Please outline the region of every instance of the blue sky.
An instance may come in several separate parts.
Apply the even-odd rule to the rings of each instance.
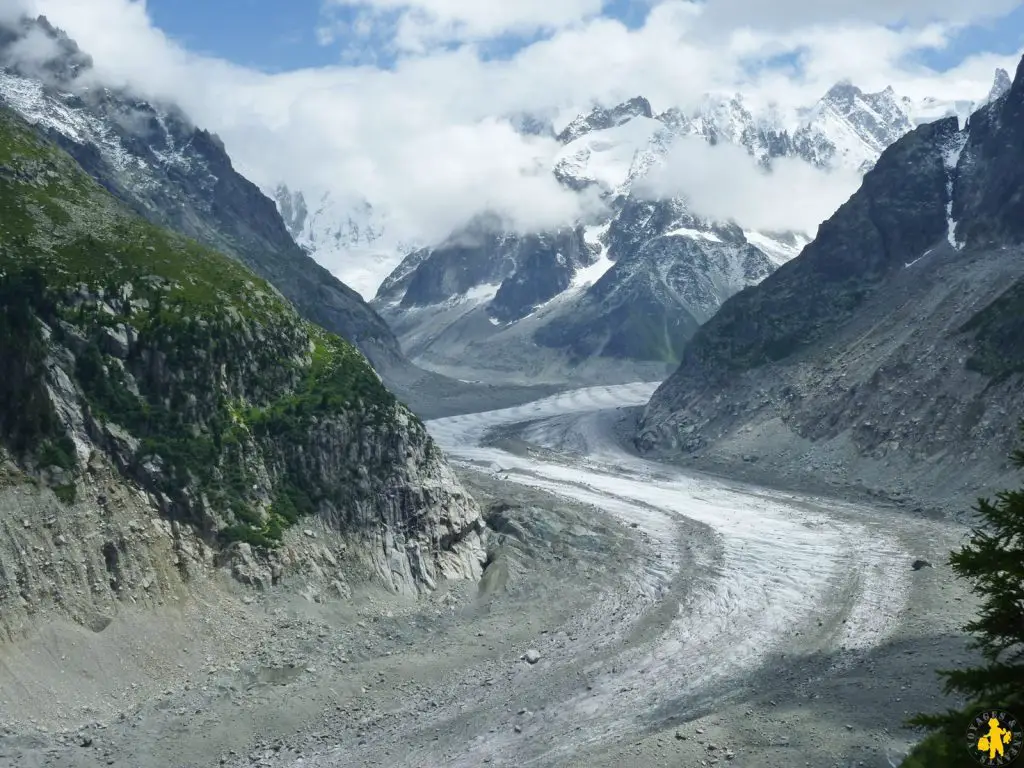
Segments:
[[[315,32],[320,14],[320,0],[172,0],[151,0],[146,4],[155,25],[194,52],[208,54],[266,71],[278,71],[334,63],[337,59],[337,51],[317,45]]]
[[[147,6],[155,25],[194,52],[207,54],[268,72],[276,72],[335,64],[342,61],[339,48],[344,42],[324,46],[317,42],[316,30],[321,18],[321,0],[149,0]],[[956,65],[966,56],[979,51],[1009,54],[1024,48],[1024,3],[1006,17],[995,22],[969,27],[962,31],[948,48],[921,54],[925,64],[940,71]],[[614,0],[606,6],[605,14],[635,28],[641,24],[645,15],[644,4],[623,0]],[[536,38],[504,38],[490,45],[487,52],[495,56],[508,56]],[[389,56],[381,55],[378,60],[387,64]],[[381,52],[367,51],[370,59]]]
[[[317,40],[316,30],[322,19],[320,0],[148,0],[147,9],[156,26],[194,52],[211,55],[268,72],[279,72],[302,68],[337,64],[343,60],[339,53],[339,44],[321,45]],[[646,15],[645,3],[638,3],[633,0],[611,0],[606,3],[605,15],[619,20],[632,29],[641,26]],[[492,56],[507,56],[539,38],[515,37],[493,41],[485,52]],[[387,63],[391,58],[382,54],[377,60]],[[335,16],[345,16],[346,10],[335,10]]]
[[[943,70],[954,65],[970,54],[980,51],[985,51],[1005,55],[1012,54],[1024,48],[1024,4],[1021,4],[1006,17],[995,22],[965,28],[947,49],[927,53],[922,56],[924,62],[933,68]]]

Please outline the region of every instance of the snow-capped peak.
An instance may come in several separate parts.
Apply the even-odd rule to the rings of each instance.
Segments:
[[[41,18],[22,22],[18,30],[0,30],[14,36],[0,37],[0,100],[22,115],[26,120],[75,144],[93,146],[103,161],[116,170],[125,186],[138,190],[155,187],[154,173],[168,167],[206,178],[203,183],[211,188],[217,181],[200,152],[196,151],[195,141],[220,141],[215,136],[197,130],[176,107],[153,104],[107,89],[80,89],[73,80],[91,65],[91,61],[61,32]],[[47,50],[48,57],[27,62],[12,52],[21,36],[40,31],[57,45]]]
[[[81,74],[92,68],[93,64],[92,58],[80,50],[77,44],[61,30],[53,26],[45,16],[34,18],[24,16],[20,20],[7,22],[0,27],[0,65],[14,74],[39,80],[46,85],[68,85]],[[28,44],[33,36],[38,36],[35,42]],[[46,40],[44,44],[38,39]]]
[[[1011,79],[1007,71],[1002,68],[997,68],[995,72],[993,84],[988,95],[986,103],[991,103],[1004,95],[1011,89],[1012,83]]]
[[[622,192],[634,169],[639,153],[650,148],[655,138],[664,127],[662,122],[642,114],[621,121],[607,128],[587,131],[568,143],[556,158],[554,171],[557,178],[571,188],[579,189],[595,184],[607,193],[617,194]]]
[[[640,95],[609,109],[596,105],[589,113],[577,117],[568,124],[558,135],[557,139],[565,145],[592,131],[610,129],[637,117],[654,118],[651,106],[647,99]]]
[[[326,236],[338,246],[348,249],[373,247],[381,241],[385,234],[385,217],[378,215],[371,204],[363,199],[344,205],[341,219],[325,221],[325,217],[336,212],[333,197],[329,192],[323,194],[315,208],[311,211],[302,191],[292,192],[286,184],[279,184],[273,196],[277,203],[279,211],[293,237],[298,241],[309,239],[310,244],[316,244]]]
[[[573,190],[595,188],[611,202],[629,195],[633,185],[659,163],[679,137],[698,136],[713,144],[721,143],[739,145],[767,169],[779,157],[799,158],[823,169],[848,169],[863,173],[871,168],[886,148],[920,123],[950,114],[965,114],[973,104],[931,99],[916,101],[900,97],[891,86],[871,94],[844,80],[834,85],[818,102],[807,109],[783,113],[777,106],[752,107],[741,93],[711,93],[690,110],[671,107],[655,116],[650,102],[640,95],[614,106],[597,105],[574,118],[555,137],[563,146],[554,158],[553,173],[560,183]],[[383,278],[408,253],[423,245],[397,243],[387,215],[362,201],[342,202],[330,195],[289,197],[280,190],[274,197],[296,240],[321,262],[366,296],[372,296]],[[805,241],[802,237],[766,235],[756,244],[778,262],[794,256]],[[544,118],[517,115],[507,117],[520,132],[547,134],[551,129]],[[996,73],[997,84],[1007,79]],[[309,202],[319,198],[317,207]]]
[[[866,93],[848,81],[842,81],[831,88],[819,102],[804,113],[802,124],[794,134],[797,154],[820,167],[844,167],[864,172],[872,167],[883,150],[914,127],[905,103],[897,97],[892,87],[876,93]]]
[[[921,124],[952,116],[957,116],[962,129],[971,114],[982,106],[998,99],[1008,92],[1012,83],[1009,75],[1005,69],[997,68],[994,73],[993,84],[987,96],[973,100],[969,99],[943,99],[931,97],[918,100],[902,99],[915,125]]]
[[[724,142],[742,145],[744,136],[753,126],[753,117],[746,107],[740,94],[736,94],[728,97],[720,97],[708,96],[704,98],[691,122],[693,132],[706,138],[712,144]]]
[[[373,297],[382,279],[394,269],[406,255],[416,249],[416,244],[404,242],[393,234],[390,217],[364,199],[340,200],[328,191],[317,196],[315,203],[311,205],[302,191],[293,191],[285,184],[280,184],[271,194],[290,233],[297,243],[344,282],[368,300]]]

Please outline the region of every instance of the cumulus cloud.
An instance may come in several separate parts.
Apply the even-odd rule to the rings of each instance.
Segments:
[[[8,3],[0,4],[0,23],[9,26],[18,21],[24,13],[24,10],[17,2],[9,4]]]
[[[371,36],[382,26],[393,31],[395,47],[399,50],[421,52],[433,46],[454,41],[460,42],[489,40],[506,35],[526,35],[560,29],[599,14],[604,0],[516,0],[512,3],[507,0],[326,0],[324,7],[326,22],[322,30],[321,43],[332,42],[341,30],[360,37]]]
[[[42,65],[52,60],[60,51],[59,46],[54,39],[39,29],[34,28],[14,43],[9,50],[9,55],[11,59],[26,67],[29,71],[36,70]]]
[[[147,97],[176,101],[199,125],[219,133],[240,170],[268,190],[283,181],[312,200],[328,189],[338,198],[364,199],[384,210],[405,239],[427,241],[441,238],[483,210],[498,210],[520,229],[540,228],[587,213],[595,203],[558,187],[548,173],[558,146],[551,138],[518,135],[501,116],[526,114],[556,116],[563,123],[595,102],[615,103],[642,93],[657,110],[695,105],[705,92],[743,92],[753,106],[777,101],[782,107],[811,104],[842,77],[872,91],[890,84],[902,95],[976,99],[987,93],[995,66],[1015,68],[1015,57],[975,54],[950,71],[938,73],[916,62],[919,52],[944,47],[965,17],[960,2],[823,2],[805,19],[791,5],[772,6],[771,16],[789,14],[785,27],[767,18],[763,2],[732,0],[636,0],[648,10],[645,23],[635,29],[600,15],[601,0],[331,0],[327,13],[342,12],[366,34],[380,34],[379,23],[391,24],[389,41],[400,54],[389,66],[343,65],[268,74],[188,51],[153,25],[143,0],[12,0],[28,13],[44,13],[66,30],[95,61],[95,77],[105,83],[129,87]],[[757,194],[767,183],[745,159],[680,148],[688,173],[685,190],[699,205],[704,197],[694,185],[699,178],[709,185],[706,205],[716,211],[775,230],[796,223],[812,229],[841,200],[846,181],[781,164],[776,180],[794,184],[794,196]],[[477,45],[508,34],[540,36],[511,56],[488,60]],[[1002,0],[979,0],[966,6],[978,18],[1000,12]],[[717,165],[752,187],[746,193],[737,182],[724,194]],[[789,206],[801,190],[815,190],[804,206]],[[908,21],[896,29],[879,23],[897,17]]]
[[[909,24],[924,25],[935,22],[963,24],[997,18],[1008,13],[1020,4],[1018,0],[909,0],[821,0],[815,3],[808,3],[803,0],[778,0],[768,3],[757,0],[711,0],[707,5],[707,11],[702,22],[709,27],[730,28],[742,26],[768,30],[788,30],[796,26],[853,21],[887,25]]]
[[[771,171],[766,171],[743,149],[730,144],[710,145],[701,137],[685,136],[674,142],[661,165],[654,167],[637,187],[638,193],[651,199],[683,196],[696,215],[716,220],[732,220],[745,229],[772,231],[798,231],[810,234],[857,190],[860,182],[859,174],[846,170],[824,171],[796,158],[781,158],[774,161]]]

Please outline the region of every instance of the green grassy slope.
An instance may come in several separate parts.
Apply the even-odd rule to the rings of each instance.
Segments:
[[[237,262],[187,239],[148,224],[125,209],[79,168],[72,158],[45,140],[12,112],[0,106],[0,353],[10,374],[0,382],[0,440],[30,471],[55,466],[74,472],[77,461],[67,419],[59,417],[53,398],[58,368],[71,380],[91,438],[110,454],[128,476],[167,495],[173,515],[184,518],[211,535],[269,545],[279,538],[282,529],[339,489],[310,487],[309,479],[291,476],[282,458],[304,449],[305,430],[314,420],[337,417],[354,424],[385,426],[401,408],[354,346],[302,320],[278,292]],[[111,440],[108,424],[127,432],[128,440]]]

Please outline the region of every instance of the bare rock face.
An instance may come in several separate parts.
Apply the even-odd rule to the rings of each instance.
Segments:
[[[103,631],[117,612],[128,605],[153,606],[171,604],[185,596],[190,589],[199,589],[215,571],[215,550],[188,528],[156,516],[148,495],[125,485],[115,471],[95,465],[77,481],[79,499],[70,505],[50,491],[24,482],[25,478],[10,464],[0,480],[0,638],[13,639],[29,629],[36,619],[56,612],[98,632]]]
[[[200,586],[221,570],[251,589],[269,589],[290,577],[303,578],[311,596],[347,593],[354,579],[373,580],[412,596],[447,578],[479,578],[484,557],[481,515],[446,463],[421,422],[391,394],[355,346],[302,319],[276,289],[229,257],[149,224],[119,205],[63,153],[13,113],[0,110],[1,206],[17,228],[0,230],[0,355],[6,370],[0,381],[0,464],[7,467],[0,482],[0,629],[17,634],[35,614],[57,611],[84,624],[120,605],[168,601]],[[55,209],[67,219],[56,229],[44,213]]]
[[[391,422],[379,425],[360,425],[358,419],[342,416],[321,421],[308,433],[304,446],[275,454],[274,464],[302,478],[313,488],[355,487],[342,500],[326,500],[317,513],[328,529],[345,532],[366,542],[354,553],[364,552],[375,573],[397,592],[408,594],[434,589],[440,579],[479,579],[485,554],[482,537],[485,527],[476,503],[464,490],[419,420],[399,406]]]
[[[276,585],[285,574],[303,573],[309,582],[325,590],[337,581],[341,594],[349,589],[343,562],[362,561],[368,573],[399,594],[414,595],[434,589],[444,579],[479,579],[483,570],[485,526],[475,501],[467,494],[418,419],[377,385],[378,403],[326,410],[303,428],[288,421],[267,428],[258,422],[236,435],[247,455],[238,469],[246,478],[246,492],[260,526],[238,524],[239,515],[214,500],[223,489],[195,477],[199,468],[189,468],[190,480],[180,484],[167,457],[147,451],[143,439],[96,411],[82,387],[58,361],[76,360],[72,351],[54,344],[47,362],[47,394],[70,439],[77,463],[111,464],[142,491],[157,517],[158,527],[176,543],[182,576],[187,581],[200,567],[221,564],[241,583],[264,591]],[[122,324],[118,334],[125,346],[111,346],[102,359],[131,379],[136,394],[186,384],[161,351],[140,349],[148,339]],[[307,511],[325,536],[326,550],[306,522],[294,521],[304,534],[291,530],[280,542],[262,540],[280,505],[295,502],[280,493],[282,485],[311,505]],[[211,403],[197,390],[183,397],[198,435],[204,431],[203,421]],[[255,372],[261,363],[243,344],[232,349],[233,365]],[[49,469],[51,487],[76,487],[76,472],[55,467]],[[99,345],[112,336],[105,326],[98,334]],[[243,393],[252,385],[243,378],[235,382]],[[293,327],[286,337],[290,346],[295,344]],[[205,541],[203,533],[213,531],[215,542]],[[272,343],[272,334],[264,333],[262,344]],[[129,358],[145,368],[135,369]],[[305,350],[309,342],[294,345]],[[184,516],[191,525],[175,519]]]
[[[685,346],[680,367],[656,392],[640,420],[636,443],[639,450],[671,456],[722,458],[756,455],[763,470],[778,473],[803,463],[810,474],[887,491],[912,488],[938,504],[970,505],[980,489],[1001,485],[1006,456],[1018,441],[1017,422],[1024,406],[1024,232],[1022,228],[1024,63],[1012,86],[961,126],[955,117],[920,126],[887,149],[854,196],[820,227],[816,241],[757,286],[730,298]]]

